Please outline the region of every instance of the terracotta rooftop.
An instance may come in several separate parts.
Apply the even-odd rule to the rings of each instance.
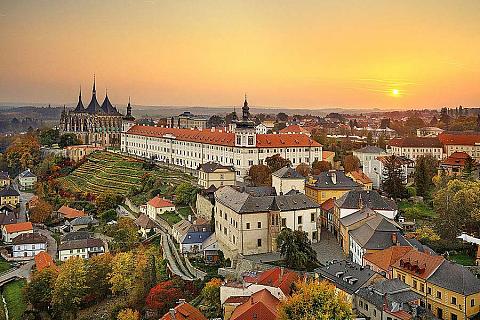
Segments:
[[[438,268],[444,261],[444,257],[432,255],[425,253],[420,252],[416,250],[412,250],[408,252],[393,265],[394,267],[407,272],[421,278],[426,279],[430,277]]]
[[[442,144],[439,139],[440,138],[434,137],[406,137],[404,138],[396,138],[392,139],[387,143],[391,146],[402,147],[417,147],[438,148],[442,148]]]
[[[244,303],[238,306],[237,307],[232,314],[230,320],[249,320],[253,319],[260,320],[271,320],[277,318],[277,311],[280,301],[270,293],[267,289],[264,289],[255,293]]]
[[[274,267],[263,272],[257,277],[255,283],[259,285],[269,286],[273,287],[277,287],[282,290],[285,295],[290,295],[291,291],[292,284],[298,279],[298,275],[294,272],[289,270],[278,267]]]
[[[322,150],[322,160],[325,161],[329,158],[335,156],[335,152],[332,151]]]
[[[447,145],[480,145],[480,133],[472,132],[444,132],[439,134],[438,138],[442,144]]]
[[[291,125],[284,128],[279,131],[280,134],[288,134],[297,133],[306,134],[310,133],[305,129],[298,125]]]
[[[55,263],[51,256],[46,252],[45,251],[41,251],[41,252],[36,255],[35,254],[34,260],[35,258],[35,264],[38,271],[42,271],[44,269],[48,267],[54,267],[57,271],[58,269],[58,268]]]
[[[84,211],[69,207],[65,205],[58,209],[58,213],[59,213],[66,219],[75,219],[75,218],[87,216],[87,215]]]
[[[156,208],[173,207],[174,207],[174,204],[171,202],[167,200],[160,197],[161,196],[157,196],[148,201],[148,205],[150,205]]]
[[[176,306],[172,311],[172,309],[163,316],[160,320],[207,320],[207,319],[199,310],[188,303],[184,302],[182,302]]]
[[[414,250],[414,248],[407,246],[393,246],[386,249],[378,251],[364,255],[364,260],[365,260],[383,270],[386,271],[409,251]]]
[[[321,205],[321,209],[325,211],[329,211],[330,210],[334,207],[335,203],[334,199],[332,198],[327,199],[329,200],[324,201]]]
[[[33,227],[31,222],[23,222],[19,223],[9,224],[4,226],[7,233],[12,233],[26,231],[33,230]]]
[[[160,127],[135,125],[127,131],[128,133],[142,136],[157,137],[171,136],[175,137],[177,141],[184,141],[217,145],[228,146],[232,147],[235,146],[235,134],[231,132],[204,130],[197,130],[173,128],[164,128]],[[321,146],[319,143],[311,139],[306,134],[292,134],[288,135],[276,134],[256,134],[256,143],[257,147],[265,148],[292,147],[317,147]]]
[[[470,155],[464,152],[454,152],[447,158],[442,161],[441,160],[441,165],[448,166],[456,166],[463,167],[471,157]]]
[[[355,171],[353,171],[348,173],[347,175],[350,175],[354,180],[363,184],[368,184],[372,183],[372,181],[363,171],[359,170]]]

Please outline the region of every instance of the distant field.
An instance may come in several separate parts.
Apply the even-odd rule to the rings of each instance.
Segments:
[[[131,188],[139,186],[146,175],[152,175],[163,178],[176,184],[185,181],[193,180],[193,178],[173,169],[168,170],[159,168],[150,171],[143,169],[143,162],[129,157],[109,152],[95,152],[87,157],[87,161],[69,175],[58,180],[63,188],[75,192],[87,192],[95,194],[99,194],[107,192],[117,193],[125,195]]]

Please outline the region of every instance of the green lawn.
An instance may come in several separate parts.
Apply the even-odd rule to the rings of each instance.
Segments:
[[[188,219],[188,216],[192,214],[192,211],[190,207],[182,207],[180,208],[176,208],[177,211],[179,215],[186,219]]]
[[[11,267],[10,263],[9,263],[5,260],[2,258],[0,258],[0,273],[4,272],[10,269]]]
[[[3,294],[5,298],[9,315],[9,320],[21,320],[23,314],[27,308],[27,304],[24,300],[23,293],[23,288],[27,282],[24,280],[18,280],[6,284],[3,289]]]
[[[466,266],[473,266],[475,263],[475,259],[472,257],[464,253],[460,253],[453,255],[449,255],[449,260],[453,261],[459,264]]]
[[[398,205],[399,210],[402,215],[409,221],[414,219],[422,221],[431,221],[436,215],[435,211],[427,205],[423,203],[414,204],[407,201],[401,201]]]
[[[172,226],[176,223],[180,221],[181,221],[182,218],[175,212],[174,211],[170,212],[169,212],[161,214],[161,218],[162,218],[165,220]]]

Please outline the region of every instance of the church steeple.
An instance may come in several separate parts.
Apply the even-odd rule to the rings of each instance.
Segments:
[[[132,108],[130,99],[130,95],[129,98],[128,104],[126,110],[126,114],[124,118],[122,119],[127,120],[134,121],[135,119],[132,115]]]
[[[248,121],[250,116],[248,103],[247,99],[247,95],[245,93],[245,97],[244,104],[242,110],[242,120],[244,121]]]
[[[95,97],[96,93],[96,82],[95,75],[94,73],[93,82],[93,86],[92,93]]]
[[[80,86],[78,102],[77,101],[77,105],[73,112],[78,113],[86,112],[82,101],[82,97],[81,86]]]

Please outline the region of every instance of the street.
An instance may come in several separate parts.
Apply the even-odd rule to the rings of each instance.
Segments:
[[[19,192],[20,196],[20,210],[17,221],[20,222],[27,222],[26,205],[30,199],[35,195],[32,193],[25,192],[20,190],[18,183],[16,179],[15,178],[12,182],[13,187]]]

